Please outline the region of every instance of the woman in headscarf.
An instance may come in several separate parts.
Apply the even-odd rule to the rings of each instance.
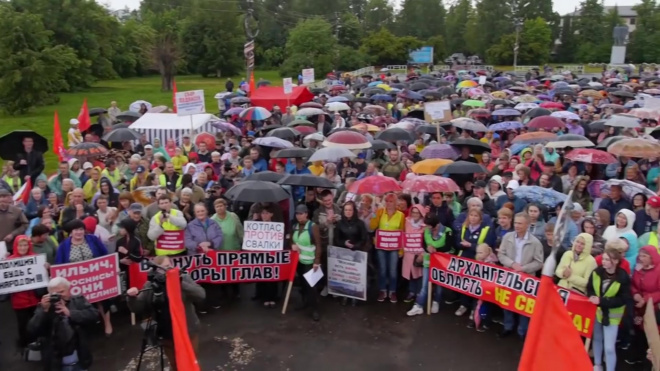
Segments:
[[[591,254],[591,250],[593,243],[593,236],[587,233],[580,233],[574,241],[571,250],[564,253],[555,271],[555,275],[560,278],[558,286],[577,291],[583,294],[587,293],[587,284],[592,272],[597,266],[595,259]]]
[[[358,216],[358,212],[356,204],[352,201],[348,201],[343,206],[342,213],[340,221],[336,225],[334,231],[334,243],[336,246],[343,247],[353,250],[364,251],[368,251],[369,241],[369,236],[367,227],[363,221]],[[346,305],[348,299],[344,298],[342,301],[342,305]],[[356,304],[355,298],[352,301],[352,305]]]
[[[493,175],[490,179],[488,183],[488,187],[486,188],[486,192],[490,198],[490,199],[494,200],[501,196],[505,194],[503,187],[503,183],[501,175]]]
[[[153,138],[153,150],[154,156],[157,152],[158,153],[162,154],[166,161],[166,162],[170,162],[171,158],[165,149],[162,145],[160,139],[158,138]]]
[[[408,251],[405,245],[403,246],[404,250],[402,264],[402,277],[408,281],[408,294],[404,301],[405,302],[412,302],[415,298],[420,289],[420,279],[422,275],[422,267],[414,263],[418,255],[423,254],[423,246],[421,242],[421,237],[425,229],[424,218],[426,213],[424,208],[420,204],[415,204],[410,209],[409,215],[406,219],[405,224],[405,234],[419,234],[420,245],[418,251]]]
[[[596,223],[594,217],[587,217],[581,222],[580,229],[582,232],[592,235],[593,239],[593,243],[591,252],[592,256],[597,256],[603,253],[607,241],[599,235],[597,233]]]
[[[616,214],[614,224],[607,227],[603,233],[602,237],[606,240],[610,240],[616,238],[621,237],[624,233],[629,232],[633,233],[637,239],[635,232],[633,231],[633,227],[636,216],[631,210],[623,209]]]

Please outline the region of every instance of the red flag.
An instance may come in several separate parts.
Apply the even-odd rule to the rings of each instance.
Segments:
[[[88,108],[87,99],[85,98],[82,106],[78,116],[79,125],[78,127],[81,133],[87,130],[88,130],[91,125],[91,121]]]
[[[299,252],[293,251],[291,253],[291,264],[292,268],[291,270],[291,274],[288,281],[293,282],[295,279],[296,274],[296,270],[299,260]]]
[[[537,297],[520,361],[518,371],[546,371],[557,370],[588,371],[593,369],[592,363],[581,339],[561,298],[555,288],[551,278],[544,275],[541,280],[539,293]]]
[[[194,350],[192,346],[188,332],[185,311],[182,300],[180,277],[179,268],[167,270],[166,277],[166,285],[172,325],[173,338],[177,370],[198,371],[200,370]]]
[[[176,82],[173,78],[173,89],[172,96],[173,112],[176,113],[177,113],[177,105],[176,101],[177,87]]]
[[[13,199],[15,203],[20,201],[24,204],[22,205],[27,205],[29,201],[30,194],[32,189],[32,183],[30,178],[27,179],[27,180],[19,190],[14,194]]]
[[[254,72],[251,72],[249,82],[249,96],[251,96],[256,90],[256,88],[254,78]]]
[[[58,156],[59,161],[64,161],[63,153],[64,155],[64,144],[60,127],[59,119],[57,110],[54,114],[53,131],[53,151],[56,156]]]

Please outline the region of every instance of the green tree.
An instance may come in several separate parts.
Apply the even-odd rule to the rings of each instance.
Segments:
[[[153,50],[153,46],[155,35],[152,28],[134,18],[129,18],[122,24],[120,36],[116,41],[116,48],[119,52],[115,53],[112,59],[113,69],[122,77],[130,77],[146,75],[152,67],[150,50]]]
[[[375,32],[384,27],[391,30],[394,24],[394,10],[387,0],[368,0],[366,7],[363,25],[365,33]]]
[[[561,43],[559,46],[557,56],[557,60],[563,63],[573,63],[575,60],[575,55],[577,48],[576,38],[575,31],[573,27],[573,17],[567,15],[563,17],[560,41]]]
[[[67,72],[76,69],[80,62],[72,48],[62,45],[53,46],[51,40],[53,33],[45,29],[44,25],[40,16],[23,12],[16,11],[6,4],[0,4],[0,27],[6,31],[0,34],[0,106],[10,114],[17,114],[24,113],[36,106],[55,103],[58,101],[57,93],[64,90],[68,90],[69,86],[65,78]]]
[[[627,53],[631,61],[636,63],[645,62],[655,62],[660,60],[660,23],[657,22],[660,20],[660,12],[655,0],[642,0],[640,4],[633,7],[637,14],[635,31],[631,32],[629,36],[629,42],[627,46]]]
[[[286,57],[280,69],[281,76],[297,76],[303,68],[314,68],[317,76],[322,76],[329,72],[333,69],[334,52],[337,42],[333,34],[332,27],[330,23],[321,18],[313,18],[301,21],[290,31],[288,40],[286,46]]]
[[[539,17],[535,19],[525,21],[520,33],[518,59],[518,64],[542,64],[547,62],[550,57],[550,43],[552,36],[552,32],[548,24],[544,19]],[[508,34],[503,37],[500,43],[493,45],[488,51],[488,56],[494,63],[507,65],[512,64],[514,51],[515,39],[515,34]]]
[[[362,36],[362,28],[359,20],[357,16],[353,14],[349,13],[344,13],[340,19],[339,28],[336,32],[338,39],[339,45],[352,47],[356,49],[359,47]]]
[[[503,1],[499,0],[477,0],[476,5],[477,14],[476,21],[475,34],[479,36],[476,43],[478,46],[476,52],[482,56],[486,56],[486,51],[492,46],[502,42],[503,35],[511,34],[514,30],[513,14],[510,5]]]
[[[150,51],[152,61],[154,69],[158,71],[161,77],[161,90],[166,91],[171,91],[173,86],[173,82],[177,71],[177,67],[183,62],[181,46],[179,36],[181,24],[177,10],[169,10],[157,14],[149,12],[142,14],[146,22],[154,31],[155,36],[152,49]]]
[[[397,16],[397,24],[396,28],[398,36],[413,36],[421,40],[430,38],[430,37],[439,35],[444,36],[445,30],[445,21],[446,11],[444,6],[442,0],[404,0],[400,11]]]
[[[380,66],[391,64],[405,64],[408,60],[410,51],[417,49],[424,45],[421,41],[415,37],[409,36],[399,38],[384,28],[382,28],[377,32],[373,32],[369,34],[364,38],[360,49],[365,55],[369,56],[371,63]]]
[[[466,40],[468,26],[470,17],[473,11],[470,0],[460,0],[451,6],[450,6],[446,19],[447,50],[451,53],[461,52],[468,53],[469,51]]]
[[[447,46],[446,45],[445,40],[442,36],[438,35],[439,36],[434,36],[428,39],[424,44],[424,46],[433,46],[433,64],[442,64],[445,57],[449,54],[447,50]]]

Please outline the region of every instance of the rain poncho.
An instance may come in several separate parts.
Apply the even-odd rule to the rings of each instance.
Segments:
[[[584,247],[583,252],[576,256],[575,251],[576,242],[574,241],[571,250],[564,253],[555,271],[555,275],[560,278],[558,285],[568,289],[574,289],[586,294],[586,289],[591,273],[597,266],[596,261],[591,253],[593,242],[593,236],[587,233],[581,233],[576,237],[584,239]],[[564,271],[570,267],[571,273],[567,279],[563,277]]]
[[[603,233],[602,237],[608,241],[617,238],[621,237],[624,233],[629,232],[633,234],[636,240],[637,237],[633,229],[635,219],[635,215],[632,211],[627,209],[623,209],[616,214],[614,224],[607,227]],[[616,223],[616,218],[619,214],[623,214],[626,218],[627,222],[626,226],[623,228],[617,228]]]

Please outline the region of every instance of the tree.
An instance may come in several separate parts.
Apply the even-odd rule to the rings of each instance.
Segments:
[[[171,91],[173,86],[174,76],[176,75],[177,67],[182,61],[182,53],[179,40],[180,24],[178,20],[179,16],[176,10],[169,10],[158,14],[148,12],[144,15],[147,22],[154,31],[155,35],[153,47],[150,51],[154,68],[158,71],[161,76],[161,91]]]
[[[407,63],[410,51],[417,49],[424,45],[420,40],[410,36],[399,38],[384,28],[381,28],[378,32],[374,32],[369,34],[364,38],[360,49],[364,54],[370,58],[370,62],[376,65],[403,64]]]
[[[397,35],[402,36],[413,36],[419,39],[427,39],[433,36],[439,35],[444,36],[445,30],[445,18],[446,12],[442,0],[404,0],[400,11],[397,17]]]
[[[286,58],[280,69],[281,76],[297,76],[303,68],[314,68],[317,75],[324,75],[333,69],[334,52],[337,42],[332,31],[332,27],[330,23],[321,18],[311,18],[306,20],[301,21],[290,31],[288,40],[286,44]]]
[[[424,44],[426,46],[433,46],[433,64],[440,64],[444,63],[444,59],[448,54],[446,45],[445,40],[442,36],[438,35],[439,36],[434,36],[428,39]]]
[[[576,36],[574,33],[575,31],[573,27],[573,17],[566,15],[563,19],[563,25],[561,31],[560,43],[558,50],[557,56],[557,60],[563,63],[571,63],[575,61],[575,54],[577,49]]]
[[[0,33],[0,86],[0,106],[10,114],[24,113],[36,106],[55,103],[58,101],[57,92],[69,89],[65,78],[68,71],[76,69],[80,63],[73,49],[67,46],[59,45],[53,46],[51,40],[53,33],[45,29],[41,17],[37,15],[16,11],[6,4],[0,4],[0,26],[6,32]]]
[[[359,20],[356,15],[349,13],[344,13],[340,19],[339,28],[336,32],[338,36],[338,41],[340,45],[344,46],[348,46],[356,49],[359,48],[362,36],[362,28]]]
[[[391,29],[394,23],[394,10],[387,0],[368,0],[366,7],[363,25],[365,33],[376,32],[382,28]]]
[[[488,49],[494,45],[502,42],[502,37],[513,32],[514,28],[513,16],[511,7],[506,2],[499,0],[478,0],[476,4],[477,15],[476,20],[476,33],[479,37],[476,43],[478,45],[477,52],[480,56],[485,56]]]
[[[660,13],[656,4],[655,0],[642,0],[640,4],[633,7],[637,14],[635,31],[631,32],[629,36],[629,42],[627,46],[627,54],[631,60],[637,63],[642,62],[648,62],[660,60],[660,27],[658,21],[660,18]]]
[[[539,17],[535,19],[526,21],[523,26],[519,36],[519,43],[518,62],[521,64],[542,64],[548,62],[550,55],[550,43],[552,36],[551,29],[544,19]],[[515,32],[504,36],[500,42],[492,46],[488,51],[488,57],[497,64],[507,65],[512,64],[514,51],[515,39]]]
[[[460,0],[450,7],[447,15],[446,26],[447,28],[446,33],[447,37],[446,41],[447,45],[447,50],[451,53],[461,52],[465,53],[469,52],[466,40],[470,16],[473,11],[470,0]],[[444,59],[443,56],[440,60]]]

